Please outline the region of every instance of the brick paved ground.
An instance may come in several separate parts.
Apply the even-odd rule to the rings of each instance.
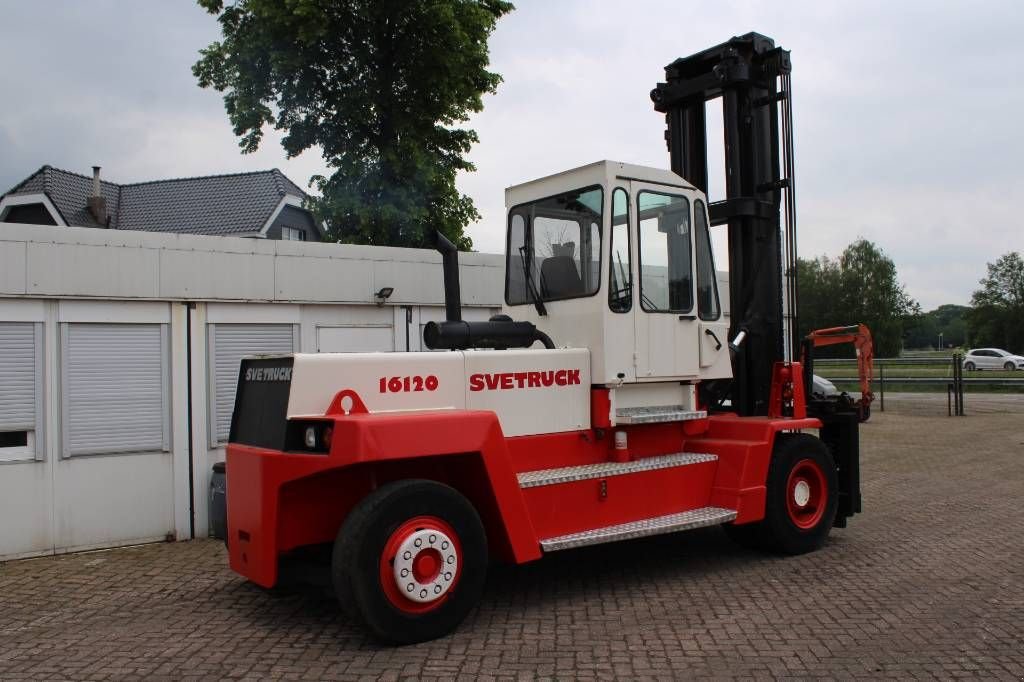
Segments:
[[[0,567],[0,679],[358,678],[613,677],[974,677],[1018,679],[1024,676],[1024,438],[1020,413],[981,413],[961,419],[921,416],[877,413],[863,431],[865,512],[846,530],[836,530],[824,551],[798,558],[767,557],[734,547],[715,529],[556,554],[530,566],[494,568],[483,603],[456,634],[438,642],[393,649],[368,640],[316,589],[275,596],[242,581],[226,569],[222,546],[212,541],[143,547],[13,563]]]

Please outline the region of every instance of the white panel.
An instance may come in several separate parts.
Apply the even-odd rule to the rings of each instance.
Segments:
[[[0,295],[35,295],[167,300],[171,299],[267,301],[322,303],[374,303],[373,293],[383,286],[395,287],[392,303],[412,304],[443,302],[440,256],[432,250],[351,245],[78,228],[5,224],[0,239]],[[465,253],[459,255],[464,304],[501,305],[503,257],[491,254]]]
[[[468,307],[464,306],[462,309],[462,319],[466,321],[485,321],[489,320],[491,316],[501,312],[500,307]],[[446,309],[442,306],[420,306],[421,324],[425,325],[429,321],[442,321],[446,319]]]
[[[456,352],[429,354],[413,353],[373,353],[297,354],[295,358],[287,416],[323,415],[334,396],[344,388],[357,392],[370,411],[461,408],[465,405],[465,384],[462,353]],[[388,388],[390,380],[397,377],[394,391]],[[385,391],[380,391],[381,379],[385,380]]]
[[[460,290],[463,305],[501,306],[504,296],[504,261],[499,267],[460,264]],[[442,301],[443,299],[443,281],[439,267],[429,275],[442,281]]]
[[[274,257],[269,255],[192,251],[162,250],[160,254],[160,290],[162,296],[173,298],[253,299],[270,300],[275,299],[274,282]]]
[[[248,323],[271,324],[296,324],[300,322],[301,314],[300,306],[283,304],[239,303],[227,303],[225,304],[209,304],[207,308],[207,320],[211,323],[229,323],[244,324]]]
[[[41,368],[36,346],[36,325],[32,323],[14,322],[0,322],[0,431],[30,431],[35,429],[37,407],[36,403],[37,375]]]
[[[388,302],[394,304],[415,302],[422,303],[444,303],[442,267],[438,257],[438,262],[417,262],[382,260],[373,260],[373,276],[371,289],[373,293],[384,287],[390,287],[394,290]],[[466,268],[460,266],[460,274],[466,272]]]
[[[298,257],[278,255],[275,260],[275,272],[276,300],[317,301],[329,301],[333,300],[359,302],[369,302],[373,300],[373,267],[370,261],[346,261],[332,258]]]
[[[161,324],[168,323],[170,318],[170,309],[168,303],[156,302],[92,301],[61,300],[59,304],[59,321],[64,322],[116,323],[150,323]]]
[[[43,322],[45,319],[45,301],[40,299],[0,299],[0,320],[28,322]]]
[[[321,326],[386,326],[394,324],[396,310],[401,310],[401,306],[387,305],[383,306],[360,304],[353,305],[302,305],[302,322],[314,327]],[[279,307],[284,307],[282,303]]]
[[[338,326],[334,327],[317,327],[317,352],[339,353],[344,352],[386,352],[395,350],[394,330],[391,326],[379,327]]]
[[[162,539],[169,532],[174,532],[172,468],[172,458],[162,454],[140,454],[136,455],[66,459],[56,462],[54,489],[54,516],[57,550],[69,550],[121,545],[150,540]]]
[[[277,325],[237,324],[210,324],[209,352],[213,383],[214,413],[211,418],[211,446],[226,442],[229,435],[231,418],[234,406],[240,362],[243,357],[249,355],[291,353],[294,349],[295,326],[289,324]]]
[[[72,323],[65,326],[62,338],[63,420],[64,428],[63,452],[65,456],[133,452],[150,452],[168,449],[167,411],[168,407],[166,371],[166,326],[154,324],[94,324]]]
[[[159,253],[156,249],[142,248],[113,248],[106,246],[88,246],[76,244],[29,243],[27,254],[29,272],[28,293],[35,294],[94,296],[110,296],[132,298],[156,298],[159,291]]]
[[[0,293],[10,295],[22,295],[26,293],[26,260],[27,244],[23,242],[0,242]]]
[[[700,351],[701,379],[731,378],[731,360],[728,345],[728,322],[724,318],[717,321],[700,323]]]
[[[589,351],[585,350],[544,350],[466,351],[466,409],[492,410],[497,413],[504,435],[511,436],[560,432],[590,428],[590,393],[591,389]]]
[[[51,529],[52,514],[51,493],[51,476],[49,462],[8,463],[0,466],[0,498],[7,513],[0,527],[0,561],[25,556],[53,552],[54,545]]]

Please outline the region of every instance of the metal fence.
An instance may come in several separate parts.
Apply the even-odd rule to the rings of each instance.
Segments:
[[[966,376],[963,367],[963,356],[957,352],[950,356],[895,358],[875,358],[872,388],[878,399],[880,412],[885,410],[885,391],[897,386],[932,388],[940,392],[945,389],[949,414],[964,415],[964,388],[1005,390],[1024,392],[1024,372],[1018,372],[1021,376],[999,376],[1008,372],[1001,370],[994,372],[979,371]],[[815,372],[837,384],[856,384],[860,379],[852,373],[840,375],[836,372],[841,369],[856,369],[856,359],[823,359],[814,360]]]

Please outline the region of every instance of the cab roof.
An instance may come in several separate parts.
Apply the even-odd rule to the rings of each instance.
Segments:
[[[525,202],[553,195],[561,192],[596,184],[609,185],[618,180],[634,180],[694,191],[695,187],[680,176],[669,170],[608,160],[603,160],[511,186],[506,189],[506,208]]]

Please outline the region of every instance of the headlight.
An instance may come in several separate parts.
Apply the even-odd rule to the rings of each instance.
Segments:
[[[307,420],[293,421],[289,420],[286,429],[284,450],[289,452],[304,453],[328,454],[331,449],[333,434],[333,423],[326,420]]]

